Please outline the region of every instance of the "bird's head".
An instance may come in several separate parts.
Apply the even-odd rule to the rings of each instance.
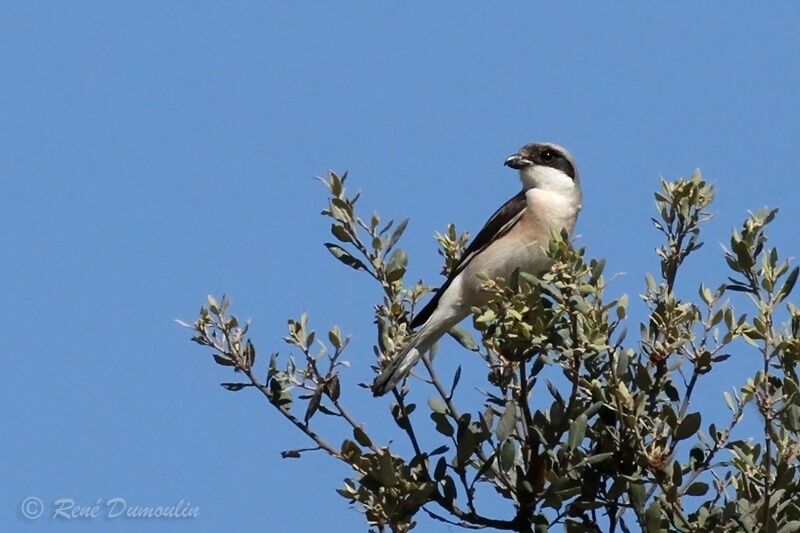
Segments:
[[[580,195],[580,187],[577,167],[571,155],[565,148],[553,143],[532,143],[524,146],[516,153],[508,157],[505,161],[505,166],[518,170],[525,190],[535,188],[563,194],[571,193]]]

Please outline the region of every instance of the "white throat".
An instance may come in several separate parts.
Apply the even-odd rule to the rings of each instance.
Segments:
[[[520,177],[525,190],[536,188],[550,192],[559,193],[567,195],[576,194],[580,194],[579,187],[575,181],[562,171],[548,166],[538,165],[534,165],[520,169]]]

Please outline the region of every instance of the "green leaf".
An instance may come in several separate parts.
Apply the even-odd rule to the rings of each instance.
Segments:
[[[588,465],[600,463],[612,457],[615,452],[603,452],[590,456],[583,460],[580,464],[583,465]]]
[[[702,496],[706,494],[710,486],[707,483],[698,481],[693,483],[686,489],[685,494],[691,496]]]
[[[644,504],[646,499],[646,491],[643,483],[639,483],[631,482],[629,485],[629,491],[630,499],[635,508],[639,510],[643,509]]]
[[[389,283],[393,283],[402,280],[407,270],[403,267],[399,267],[388,271],[386,275],[386,279]]]
[[[479,438],[475,431],[472,427],[468,427],[461,434],[457,444],[457,449],[456,453],[455,464],[460,467],[464,467],[468,464],[471,457],[479,442]]]
[[[591,270],[591,276],[588,282],[591,286],[592,285],[596,284],[602,274],[605,267],[606,259],[594,260],[590,268]]]
[[[499,420],[496,430],[496,434],[499,441],[505,441],[513,432],[517,417],[517,403],[513,400],[509,400],[506,404],[505,409]]]
[[[705,458],[705,453],[700,445],[696,445],[692,447],[689,453],[690,459],[690,465],[692,470],[696,470],[702,468]],[[716,435],[713,436],[716,437]]]
[[[724,391],[723,394],[724,399],[727,405],[732,412],[735,412],[736,410],[735,404],[731,394],[727,391]]]
[[[410,421],[408,416],[416,409],[416,404],[413,403],[405,405],[405,411],[404,413],[399,404],[395,404],[391,407],[391,411],[394,418],[398,426],[402,429],[406,430],[410,428]]]
[[[793,520],[788,522],[781,527],[778,533],[794,533],[800,530],[800,520]]]
[[[365,447],[372,447],[372,441],[367,435],[361,427],[357,427],[353,429],[353,434],[356,441],[361,445]]]
[[[326,247],[333,256],[346,265],[356,270],[367,270],[367,269],[363,262],[354,257],[341,246],[331,243],[325,243]]]
[[[712,291],[701,283],[699,290],[699,294],[702,299],[706,305],[710,305],[714,301],[714,297]]]
[[[387,280],[391,282],[401,279],[405,273],[408,262],[407,254],[404,249],[398,248],[390,257],[386,264]]]
[[[338,327],[335,326],[329,331],[328,336],[329,340],[333,346],[337,350],[342,348],[342,344],[341,333]]]
[[[435,422],[437,431],[442,434],[448,437],[453,436],[455,432],[453,427],[448,419],[445,414],[436,412],[432,412],[430,416],[433,421]]]
[[[256,357],[256,350],[249,338],[246,342],[243,354],[245,359],[246,367],[249,368],[254,364]]]
[[[212,354],[214,361],[218,364],[222,366],[235,366],[235,364],[230,358],[226,357],[216,354]]]
[[[784,392],[787,396],[792,394],[796,394],[800,395],[800,388],[797,383],[795,383],[792,379],[788,377],[784,377],[784,382],[783,384]]]
[[[457,492],[456,488],[455,483],[451,476],[445,476],[443,484],[443,495],[445,500],[449,502],[454,501],[457,497]]]
[[[344,459],[351,464],[353,464],[360,459],[362,455],[361,450],[358,445],[354,442],[348,439],[343,441],[341,448],[341,454]]]
[[[342,188],[342,184],[345,178],[340,178],[337,174],[331,171],[328,175],[329,175],[329,180],[328,184],[332,193],[335,198],[341,195],[343,191]],[[346,172],[345,175],[346,178]]]
[[[333,224],[331,227],[331,232],[339,241],[347,243],[348,242],[352,242],[352,239],[347,231],[343,225],[337,224]]]
[[[386,487],[393,487],[397,482],[397,470],[392,460],[391,454],[387,451],[383,451],[382,453],[377,454],[378,464],[378,470],[374,473],[379,481]]]
[[[307,424],[319,408],[322,396],[323,388],[324,387],[320,387],[315,390],[309,402],[305,415],[304,419]]]
[[[175,323],[176,323],[181,327],[192,329],[196,328],[195,327],[195,326],[184,321],[179,319],[173,319]]]
[[[400,238],[405,230],[410,219],[407,218],[402,221],[396,227],[389,240],[386,247],[386,251],[387,253],[393,248]]]
[[[691,413],[685,416],[678,426],[675,432],[675,439],[678,441],[683,440],[695,434],[701,426],[701,417],[700,413],[694,412],[696,413]]]
[[[788,276],[785,282],[781,288],[778,293],[778,302],[780,302],[790,295],[795,285],[798,278],[798,273],[800,273],[800,267],[795,267]]]
[[[448,333],[461,345],[468,350],[473,351],[478,351],[479,348],[476,342],[473,338],[471,334],[465,329],[459,326],[455,326],[450,329]]]
[[[300,458],[301,456],[300,452],[297,450],[292,449],[294,450],[290,450],[280,451],[281,455],[283,459],[292,458]]]
[[[446,473],[447,462],[445,458],[441,457],[438,461],[434,470],[433,478],[437,481],[441,481],[444,477]]]
[[[784,419],[786,427],[790,430],[795,432],[800,431],[800,407],[797,405],[790,405],[784,412]]]
[[[508,472],[514,465],[516,454],[516,446],[513,439],[506,439],[502,445],[500,451],[500,466],[503,471]]]
[[[326,389],[327,393],[334,402],[339,399],[340,393],[340,383],[339,379],[338,374],[333,374],[326,384]]]
[[[244,383],[221,383],[221,386],[227,390],[234,392],[242,390],[243,388],[253,386],[252,384]]]
[[[676,403],[680,398],[679,392],[672,382],[667,382],[662,386],[665,393],[670,400]]]
[[[658,500],[655,500],[647,510],[645,514],[646,524],[646,531],[651,532],[662,531],[661,524],[661,506]]]
[[[623,294],[617,301],[616,316],[620,320],[624,319],[626,315],[628,304],[628,298],[627,294]]]
[[[619,378],[623,378],[627,374],[628,368],[630,362],[630,358],[626,350],[621,350],[618,355],[616,359],[615,371],[615,375]]]
[[[459,382],[461,377],[462,369],[460,365],[459,365],[454,375],[452,384],[450,389],[449,396],[451,398],[452,398],[455,390]]]
[[[447,413],[448,409],[444,401],[439,397],[435,396],[431,396],[428,400],[428,404],[432,411],[436,413],[445,414]]]
[[[443,454],[447,452],[450,448],[446,445],[442,445],[427,454],[429,458],[430,457]]]
[[[588,420],[586,414],[581,414],[570,424],[567,445],[571,449],[575,449],[581,442],[585,436]]]

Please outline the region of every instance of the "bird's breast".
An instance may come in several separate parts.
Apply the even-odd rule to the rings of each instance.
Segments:
[[[538,275],[551,267],[551,261],[547,256],[545,250],[549,243],[551,232],[566,229],[569,233],[573,229],[579,207],[578,201],[562,195],[550,193],[546,191],[532,190],[526,194],[527,206],[518,222],[505,234],[492,243],[472,260],[465,270],[464,275],[465,289],[471,292],[479,291],[481,283],[476,274],[485,273],[491,278],[501,277],[507,280],[515,269]]]
[[[464,272],[465,288],[471,292],[479,291],[482,283],[478,277],[479,273],[484,273],[491,278],[501,277],[507,280],[515,269],[536,274],[548,269],[550,264],[543,247],[547,242],[537,238],[537,234],[524,226],[521,221],[502,237],[491,244],[470,262]]]

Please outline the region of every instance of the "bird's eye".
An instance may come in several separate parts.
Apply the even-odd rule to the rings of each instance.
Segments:
[[[551,162],[555,159],[555,155],[553,151],[549,150],[547,150],[543,152],[541,156],[543,161],[546,162]]]

